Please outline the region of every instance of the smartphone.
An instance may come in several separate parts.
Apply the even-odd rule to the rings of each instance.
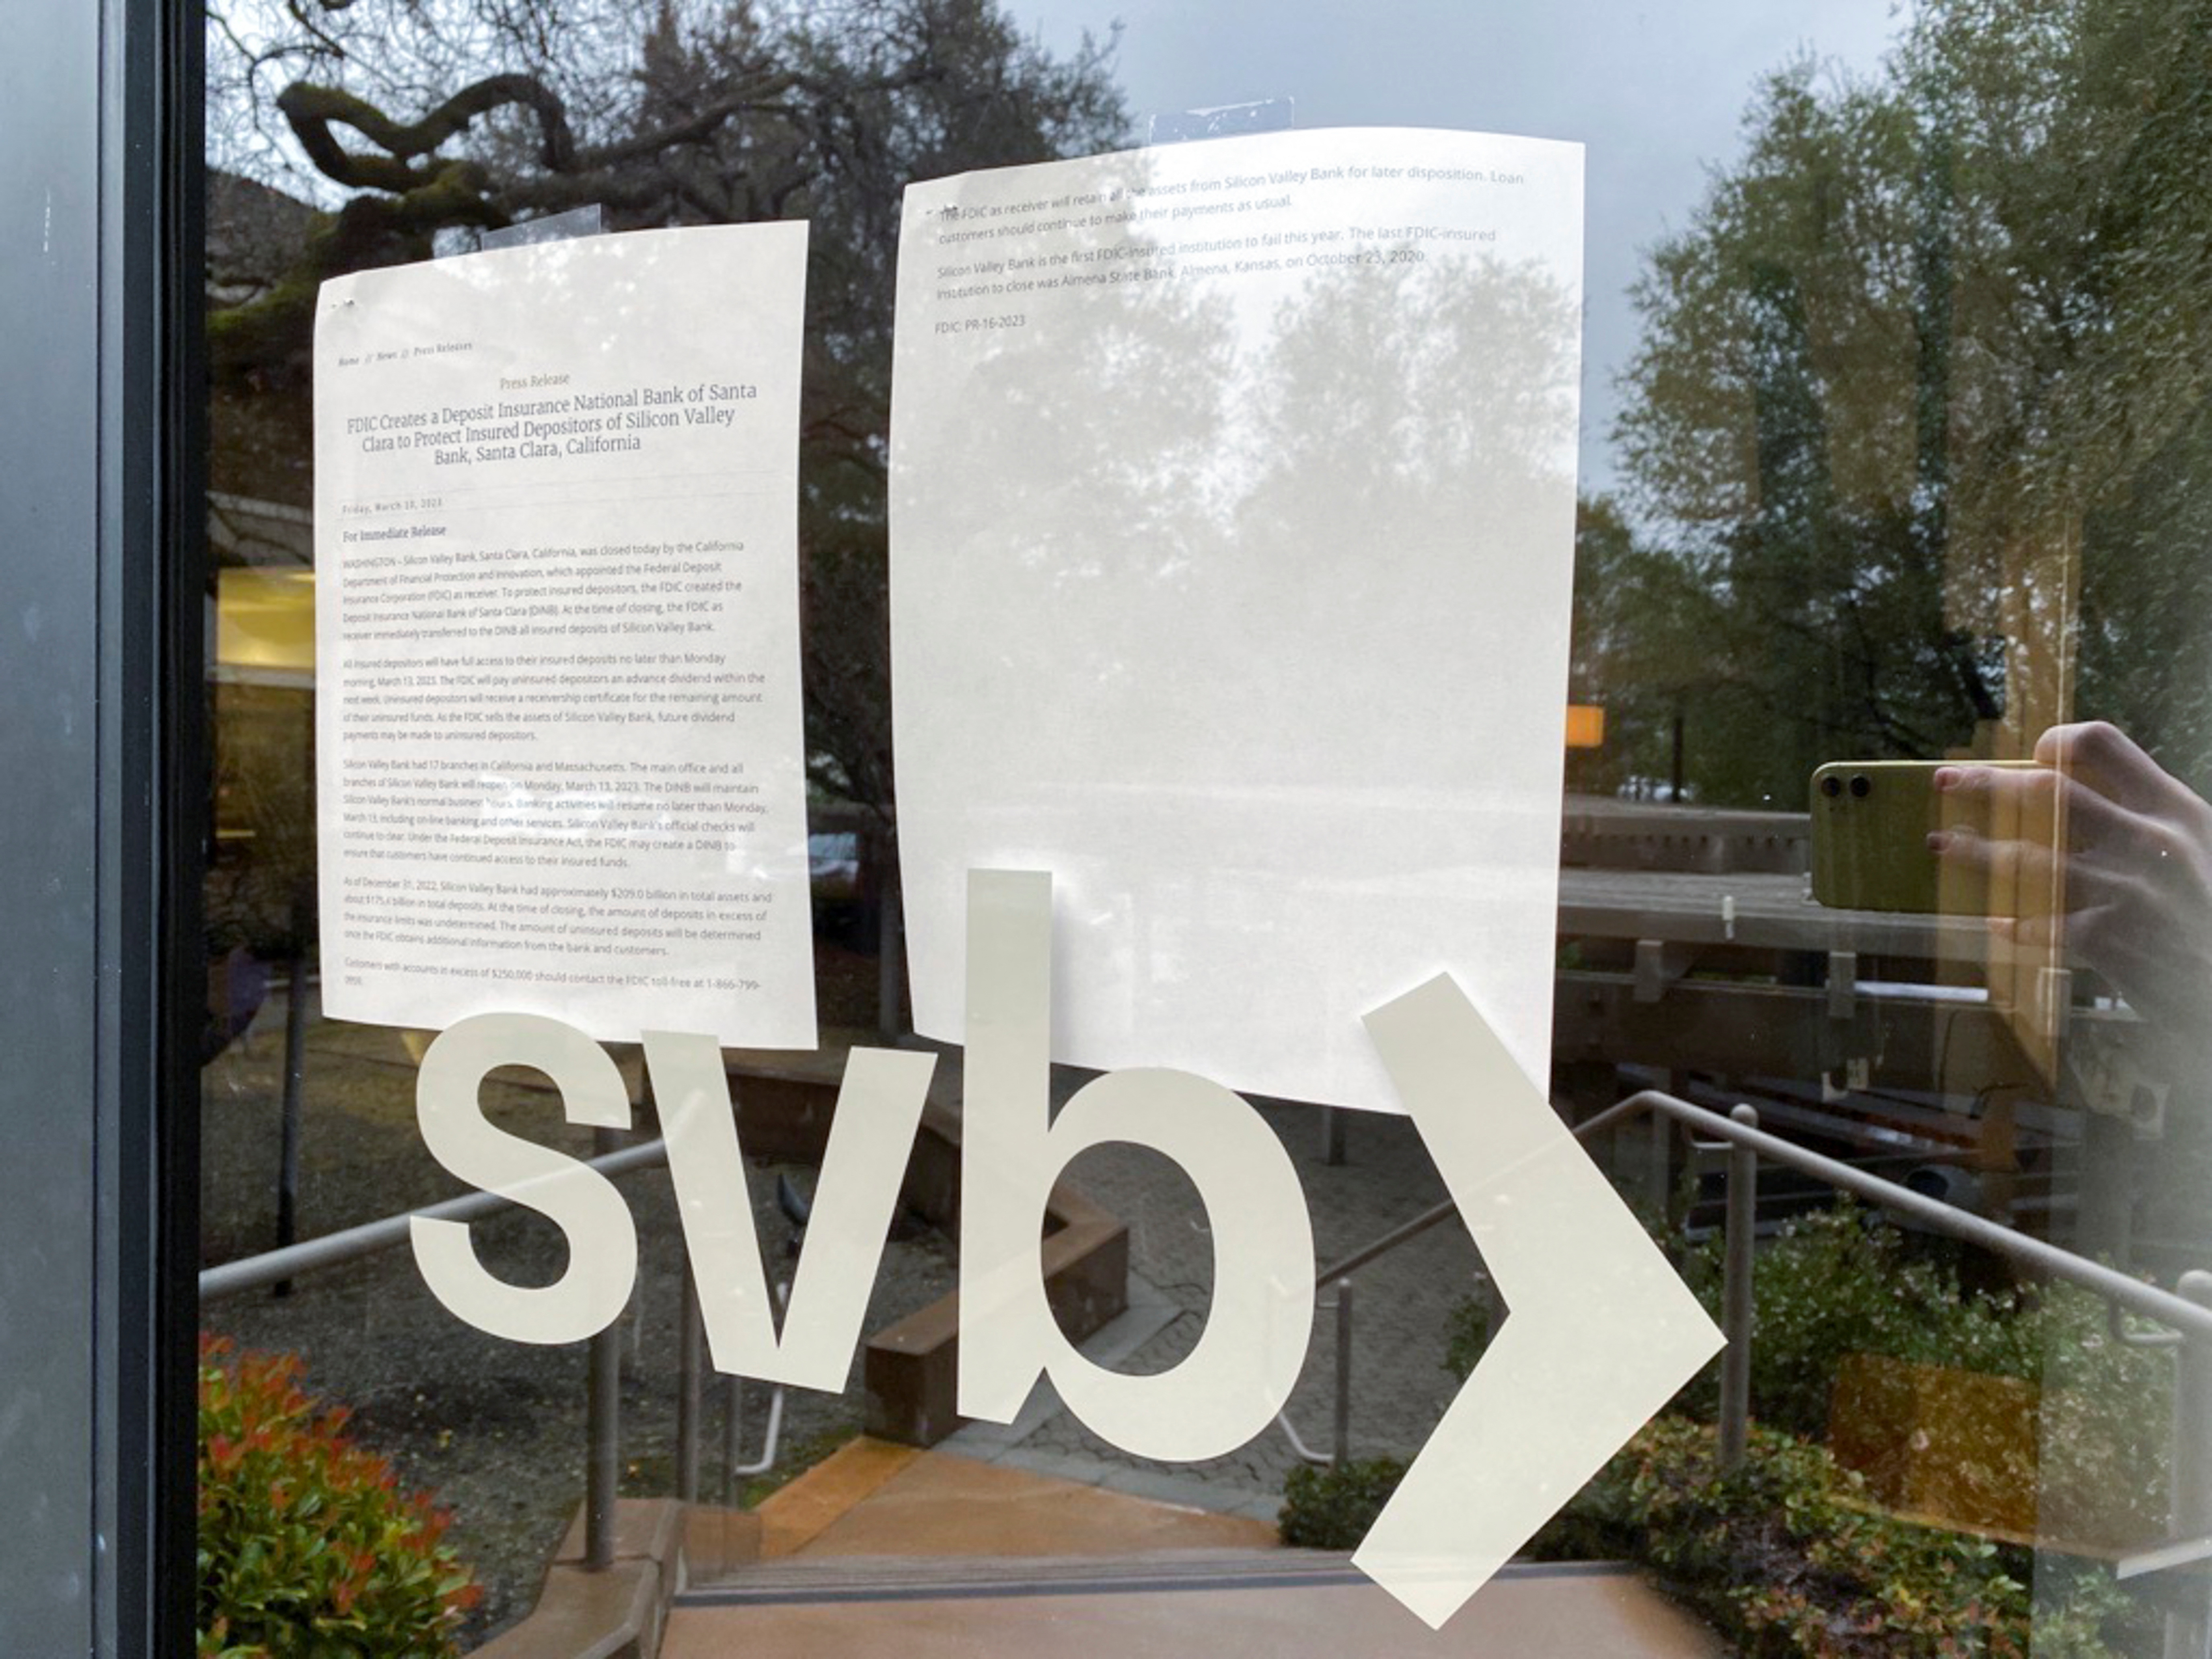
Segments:
[[[1825,907],[1880,911],[1986,915],[1993,914],[1989,881],[1980,870],[1944,862],[1926,846],[1931,831],[1964,828],[1988,838],[2018,838],[2023,826],[1990,822],[1992,804],[1984,796],[1966,801],[1937,793],[1933,778],[1939,766],[1978,765],[2014,769],[2032,767],[2034,762],[1936,762],[1887,760],[1833,762],[1820,766],[1813,775],[1810,792],[1812,896]],[[1999,895],[2002,914],[2014,914],[2007,895]]]

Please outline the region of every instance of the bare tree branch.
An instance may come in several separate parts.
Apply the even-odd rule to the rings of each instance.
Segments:
[[[442,168],[409,167],[411,158],[427,156],[481,116],[513,103],[524,106],[538,115],[543,137],[539,159],[551,170],[565,172],[574,169],[575,149],[562,100],[535,76],[507,73],[477,81],[453,95],[417,122],[402,125],[364,99],[338,88],[299,82],[285,88],[276,100],[302,147],[319,170],[342,185],[403,192],[430,181]],[[332,129],[337,124],[352,127],[386,155],[364,155],[341,146]]]

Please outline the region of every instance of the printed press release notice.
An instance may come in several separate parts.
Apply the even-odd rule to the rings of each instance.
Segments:
[[[606,1041],[635,1040],[645,1028],[710,1033],[727,1045],[811,1048],[815,1029],[798,629],[796,482],[805,226],[780,224],[631,233],[471,255],[339,278],[321,289],[315,348],[318,786],[324,1007],[337,1018],[439,1029],[478,1012],[544,1013]]]
[[[1180,1066],[1246,1091],[1396,1111],[1400,1102],[1358,1017],[1443,971],[1463,986],[1534,1083],[1547,1076],[1573,529],[1582,286],[1582,148],[1571,143],[1451,131],[1370,129],[1266,134],[963,175],[908,188],[900,248],[891,453],[891,603],[902,883],[917,1030],[955,1041],[963,1030],[966,871],[1048,869],[1055,889],[1054,1059],[1085,1067]]]

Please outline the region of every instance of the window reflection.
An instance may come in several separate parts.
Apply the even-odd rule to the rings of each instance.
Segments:
[[[2202,9],[2177,0],[1928,0],[1880,67],[1774,66],[1698,208],[1649,249],[1636,290],[1640,338],[1580,507],[1570,698],[1602,722],[1567,755],[1553,1095],[1581,1121],[1649,1085],[2169,1287],[2212,1263],[2204,795],[2212,787]],[[884,480],[898,191],[955,170],[1096,152],[1132,131],[1103,47],[1052,55],[990,4],[668,6],[227,1],[210,9],[210,951],[204,1079],[210,1262],[448,1195],[413,1128],[413,1054],[400,1034],[319,1018],[315,998],[309,343],[315,285],[345,271],[465,251],[486,231],[579,206],[604,209],[609,229],[805,217],[814,224],[801,489],[811,857],[825,1054],[813,1062],[732,1056],[766,1125],[752,1149],[763,1235],[781,1239],[814,1179],[807,1131],[852,1038],[901,1022]],[[1984,1633],[1988,1650],[2148,1651],[2202,1619],[2202,1580],[2108,1568],[2212,1518],[2172,1515],[2175,1354],[2096,1296],[2023,1275],[1939,1232],[1835,1209],[1832,1188],[1771,1169],[1760,1188],[1750,1474],[1715,1497],[1717,1381],[1696,1384],[1537,1541],[1540,1553],[1636,1560],[1735,1641],[1799,1650],[1914,1599],[1903,1644]],[[1515,352],[1539,355],[1571,297],[1522,285],[1524,326],[1486,337],[1456,329],[1467,290],[1516,275],[1476,264],[1432,267],[1358,358],[1302,349],[1308,325],[1340,340],[1350,285],[1322,281],[1240,357],[1216,318],[1150,299],[1097,328],[1092,397],[1173,387],[1186,422],[1153,453],[1069,453],[1022,544],[976,556],[1049,562],[1100,509],[1075,481],[1110,478],[1141,566],[1113,573],[1074,559],[1060,571],[1072,604],[1087,583],[1139,580],[1164,594],[1218,578],[1214,550],[1319,519],[1356,541],[1361,501],[1301,490],[1301,450],[1333,422],[1403,428],[1403,465],[1367,489],[1419,495],[1439,533],[1518,534],[1463,490],[1464,427]],[[210,1307],[208,1322],[307,1358],[311,1382],[357,1406],[356,1431],[459,1510],[454,1538],[492,1586],[471,1640],[526,1611],[583,1486],[585,1356],[521,1351],[464,1333],[427,1301],[404,1250]],[[1357,1274],[1346,1437],[1352,1459],[1405,1458],[1419,1446],[1503,1313],[1455,1223]],[[1389,1471],[1323,1484],[1291,1440],[1191,1469],[1133,1465],[1040,1401],[1029,1434],[969,1440],[944,1455],[1261,1521],[1358,1514]],[[1929,800],[2025,802],[1964,835],[1931,817],[1919,847],[1939,895],[1911,910],[1810,904],[1814,769],[1829,763],[1926,762]],[[1203,1207],[1136,1157],[1102,1154],[1070,1179],[1127,1233],[1117,1362],[1170,1364],[1194,1340],[1206,1304]],[[1297,1161],[1323,1257],[1372,1240],[1443,1199],[1410,1126],[1265,1105]],[[624,1176],[647,1231],[644,1286],[622,1328],[626,1490],[676,1487],[683,1265],[665,1179]],[[1722,1298],[1720,1160],[1662,1121],[1609,1130],[1590,1146],[1717,1309]],[[896,1237],[867,1329],[933,1312],[951,1285],[951,1213],[917,1198]],[[838,1451],[881,1412],[860,1357],[844,1396],[794,1397],[775,1479]],[[949,474],[992,443],[1051,449],[1066,387],[1008,384],[1002,431],[924,434]],[[1337,1407],[1335,1332],[1321,1320],[1291,1425],[1322,1457]],[[1297,778],[1300,787],[1385,799],[1435,757],[1420,732],[1375,749],[1375,776]],[[582,1157],[589,1146],[531,1079],[496,1085],[495,1109]],[[1069,712],[1070,757],[1110,772],[1123,763],[1109,698]],[[487,1253],[518,1276],[556,1270],[527,1217],[480,1230]],[[1406,640],[1316,678],[1315,694],[1355,701]],[[709,1437],[705,1495],[761,1449],[762,1389],[732,1456]],[[1771,1587],[1799,1569],[1853,1586],[1839,1608]],[[1318,878],[1358,884],[1358,853],[1317,848]],[[932,1490],[963,1527],[983,1499],[957,1479]],[[1296,755],[1251,757],[1255,778],[1296,776]],[[1773,1554],[1752,1548],[1780,1513],[1800,1517]],[[1116,655],[1097,641],[1096,675],[1112,686]]]

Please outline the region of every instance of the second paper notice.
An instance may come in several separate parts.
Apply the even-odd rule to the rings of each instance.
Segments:
[[[910,188],[902,233],[892,449],[892,607],[901,836],[916,1029],[948,1040],[962,1036],[965,872],[978,867],[1046,869],[1054,877],[1054,1058],[1084,1066],[1182,1066],[1247,1091],[1397,1110],[1359,1015],[1440,971],[1450,971],[1540,1085],[1547,1069],[1573,532],[1581,298],[1582,149],[1575,144],[1454,132],[1358,129],[1260,136],[968,175]]]

